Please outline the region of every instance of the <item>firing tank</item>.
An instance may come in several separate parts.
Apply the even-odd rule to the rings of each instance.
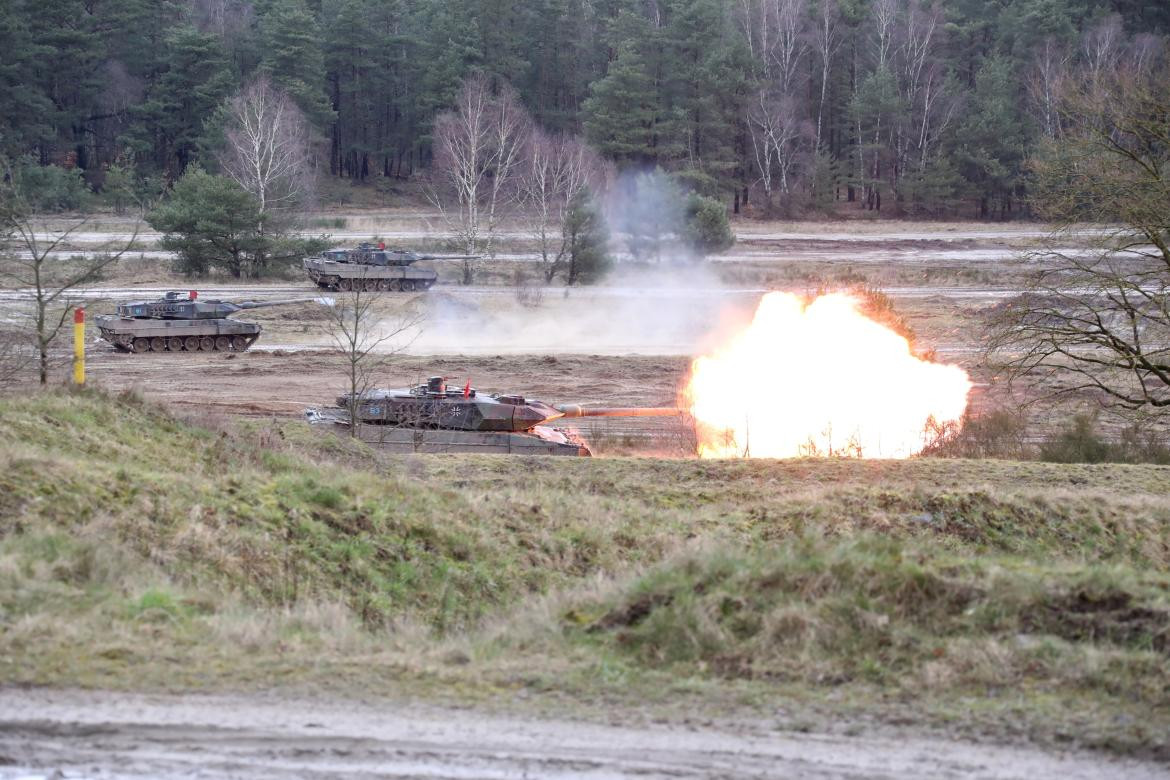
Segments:
[[[245,310],[305,302],[332,303],[328,299],[308,298],[258,302],[254,301],[236,302],[198,299],[197,292],[182,293],[173,291],[154,301],[135,301],[119,304],[114,315],[95,316],[95,323],[102,338],[121,351],[139,353],[147,352],[246,351],[258,338],[262,330],[258,324],[231,319],[229,315]]]
[[[482,394],[470,386],[448,387],[443,377],[432,377],[424,384],[398,389],[372,389],[359,394],[355,400],[349,393],[337,397],[335,407],[307,409],[306,413],[309,423],[348,428],[355,419],[361,439],[395,452],[455,452],[544,454],[587,456],[591,453],[584,441],[571,430],[553,427],[548,424],[564,419],[586,417],[659,417],[680,415],[680,410],[672,407],[639,408],[587,407],[576,405],[553,405],[514,394]]]
[[[310,278],[321,288],[345,291],[360,289],[368,291],[417,291],[429,289],[438,278],[434,270],[412,267],[417,261],[443,259],[475,259],[474,255],[444,255],[422,254],[404,250],[388,249],[383,246],[364,243],[353,249],[331,249],[318,256],[304,259],[303,265]]]

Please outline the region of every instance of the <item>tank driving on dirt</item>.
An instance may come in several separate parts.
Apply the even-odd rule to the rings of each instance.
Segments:
[[[182,293],[171,291],[162,298],[150,301],[135,301],[118,304],[116,314],[95,316],[95,323],[102,338],[121,351],[137,353],[149,352],[246,351],[259,337],[262,328],[258,324],[231,319],[229,315],[245,310],[298,303],[315,302],[328,305],[331,301],[319,297],[258,302],[254,301],[237,302],[199,299],[197,292]]]
[[[304,259],[303,265],[310,278],[320,287],[344,291],[359,289],[367,291],[419,291],[429,289],[438,279],[436,272],[430,269],[412,267],[417,261],[443,259],[475,259],[474,255],[444,255],[422,254],[404,250],[387,249],[384,244],[375,245],[364,243],[353,249],[330,249],[318,256]]]
[[[587,456],[591,454],[585,442],[573,431],[547,425],[561,419],[585,417],[653,417],[678,416],[681,410],[671,407],[639,408],[593,408],[574,405],[553,405],[514,394],[482,394],[468,384],[462,387],[448,387],[444,377],[431,377],[426,383],[407,388],[367,390],[354,398],[348,393],[338,397],[336,407],[307,409],[306,415],[310,423],[349,427],[354,419],[359,438],[395,452],[451,452],[541,454]]]

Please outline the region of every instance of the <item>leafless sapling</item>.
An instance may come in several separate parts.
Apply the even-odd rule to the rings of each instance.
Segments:
[[[103,272],[115,264],[136,243],[141,221],[136,221],[129,235],[105,243],[97,248],[68,255],[61,249],[90,222],[86,217],[54,222],[35,218],[18,191],[17,184],[11,184],[0,196],[0,276],[7,286],[14,287],[29,305],[27,339],[33,350],[40,385],[47,385],[54,342],[62,332],[80,298],[78,288],[99,278]]]
[[[329,309],[328,332],[334,344],[345,357],[346,383],[350,401],[350,434],[356,437],[358,428],[355,414],[361,396],[371,387],[375,374],[384,368],[392,356],[404,350],[416,335],[422,323],[422,314],[411,308],[389,311],[384,302],[397,297],[366,291],[364,281],[335,299]]]

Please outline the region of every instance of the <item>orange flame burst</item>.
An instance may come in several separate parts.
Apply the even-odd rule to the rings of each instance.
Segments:
[[[960,423],[972,384],[966,372],[957,366],[934,363],[915,357],[906,338],[859,313],[857,300],[845,294],[824,295],[808,303],[793,294],[775,292],[764,295],[750,325],[713,353],[695,360],[680,404],[693,414],[699,434],[699,454],[703,457],[794,457],[810,455],[904,458],[923,450],[930,424]]]

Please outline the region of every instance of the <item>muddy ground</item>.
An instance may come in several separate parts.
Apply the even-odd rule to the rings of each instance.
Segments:
[[[666,724],[618,714],[605,724],[441,708],[405,702],[393,705],[277,696],[155,696],[74,691],[27,691],[8,689],[0,692],[0,779],[33,778],[335,778],[340,777],[519,778],[729,778],[797,777],[818,780],[854,778],[1019,778],[1029,780],[1149,779],[1170,777],[1166,767],[1085,753],[1045,751],[1025,746],[976,745],[941,737],[912,736],[891,731],[865,736],[787,732],[766,721],[719,723],[708,721]]]

